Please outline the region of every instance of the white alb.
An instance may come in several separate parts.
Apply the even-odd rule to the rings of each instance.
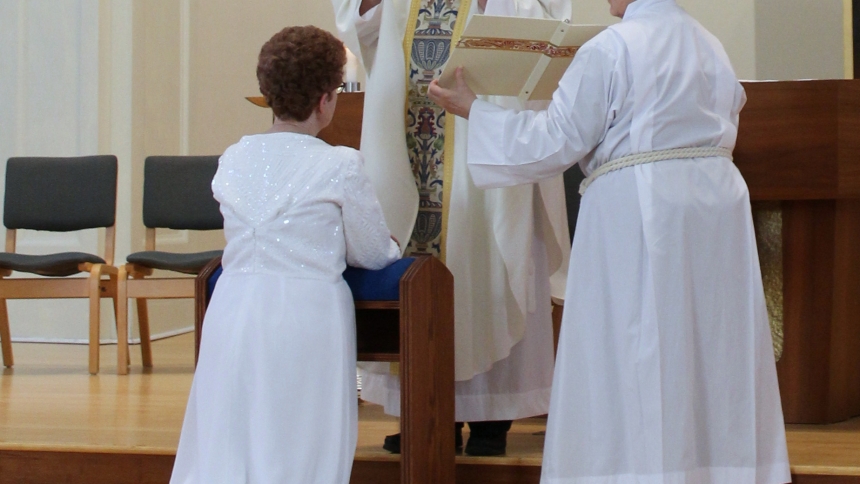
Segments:
[[[220,202],[227,242],[222,261],[223,270],[205,317],[199,359],[185,416],[171,484],[247,483],[348,484],[357,439],[356,350],[353,295],[341,276],[347,264],[379,270],[399,257],[368,179],[362,172],[362,155],[349,148],[333,147],[311,136],[289,133],[247,136],[224,152],[212,185],[215,198]]]
[[[594,180],[583,197],[574,238],[543,461],[542,484],[781,484],[790,481],[781,405],[746,184],[733,163],[723,156],[646,163],[607,173]],[[735,147],[739,112],[747,98],[720,43],[672,0],[638,0],[630,4],[623,19],[580,49],[546,111],[516,113],[476,100],[470,112],[469,168],[477,186],[495,187],[534,182],[579,163],[587,175],[612,160],[633,154],[687,147]]]

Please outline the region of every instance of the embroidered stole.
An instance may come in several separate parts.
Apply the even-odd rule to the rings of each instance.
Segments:
[[[404,43],[407,70],[406,139],[409,160],[419,194],[419,211],[411,239],[406,250],[406,254],[430,254],[445,260],[445,245],[450,195],[449,191],[453,170],[454,117],[447,117],[443,109],[428,99],[427,90],[431,81],[439,77],[449,57],[451,47],[459,38],[465,22],[457,22],[459,13],[463,12],[463,21],[467,18],[472,0],[412,0]]]

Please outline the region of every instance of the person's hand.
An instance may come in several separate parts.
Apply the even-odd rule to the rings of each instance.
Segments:
[[[484,12],[486,9],[487,0],[478,0],[478,5],[481,12]]]
[[[458,67],[455,72],[455,85],[450,89],[443,88],[439,85],[437,80],[433,80],[430,85],[428,91],[428,97],[437,104],[443,108],[449,113],[468,119],[472,104],[477,98],[475,94],[466,83],[462,67]]]
[[[362,0],[359,9],[359,15],[362,16],[369,10],[375,7],[381,3],[381,0]]]

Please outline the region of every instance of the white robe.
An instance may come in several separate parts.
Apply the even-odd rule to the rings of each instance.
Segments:
[[[584,193],[575,233],[545,447],[542,484],[743,483],[778,484],[790,481],[782,412],[746,184],[730,160],[716,157],[665,161],[622,169],[597,178]],[[629,5],[624,19],[582,47],[564,77],[547,111],[514,113],[477,100],[470,111],[469,167],[476,185],[488,188],[530,182],[557,174],[578,161],[587,175],[606,162],[629,154],[684,147],[710,146],[735,147],[738,117],[746,97],[719,42],[671,0],[639,0]]]
[[[312,136],[288,133],[247,136],[224,152],[213,182],[213,193],[221,205],[227,242],[222,260],[223,270],[206,314],[199,358],[183,424],[171,484],[247,483],[348,484],[357,438],[355,314],[352,295],[341,274],[347,265],[380,269],[399,257],[399,248],[392,240],[367,177],[362,172],[360,153],[348,148],[332,147]]]
[[[458,421],[505,420],[547,413],[553,368],[550,297],[562,298],[570,246],[561,176],[533,185],[489,191],[479,190],[471,183],[465,161],[468,122],[457,118],[454,154],[454,172],[451,186],[444,189],[451,191],[446,244],[446,263],[455,278],[456,417]],[[376,187],[389,227],[405,247],[411,235],[418,208],[418,194],[406,149],[404,113],[406,90],[403,43],[411,1],[386,0],[360,18],[358,14],[359,0],[333,0],[337,24],[345,44],[363,61],[367,74],[362,144],[369,176]],[[486,14],[570,18],[570,3],[563,0],[488,0]],[[362,398],[384,405],[389,414],[399,414],[399,386],[396,376],[369,372],[364,378]],[[473,0],[470,12],[461,13],[459,22],[478,11],[477,0]],[[508,105],[522,107],[515,100],[507,99]]]

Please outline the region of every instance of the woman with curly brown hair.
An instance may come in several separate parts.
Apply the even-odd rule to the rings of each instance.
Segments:
[[[171,484],[249,483],[346,484],[349,480],[357,434],[354,309],[351,293],[342,276],[346,265],[379,269],[399,258],[398,244],[392,240],[371,185],[362,170],[363,159],[357,150],[331,146],[315,137],[332,119],[345,61],[344,45],[329,33],[310,26],[284,28],[262,47],[257,68],[260,89],[277,117],[268,132],[244,137],[224,152],[211,187],[223,213],[226,244],[222,261],[223,271],[207,312],[198,364],[187,408]]]

